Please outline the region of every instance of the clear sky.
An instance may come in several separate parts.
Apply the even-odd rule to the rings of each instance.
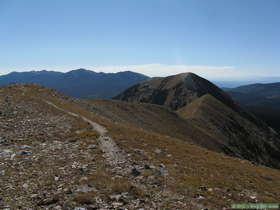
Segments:
[[[88,68],[92,70],[110,72],[129,70],[141,72],[153,76],[162,76],[185,71],[192,71],[211,78],[225,77],[230,78],[260,76],[280,76],[280,0],[0,0],[0,74],[15,71],[42,70],[42,69],[64,71],[79,68]]]

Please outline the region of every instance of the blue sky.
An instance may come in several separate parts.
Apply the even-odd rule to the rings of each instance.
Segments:
[[[12,71],[42,70],[43,69],[64,71],[79,68],[88,68],[98,71],[112,72],[124,70],[131,70],[141,72],[153,76],[163,76],[186,71],[192,71],[209,78],[233,78],[261,76],[280,76],[280,0],[274,0],[78,0],[0,0],[0,75]]]

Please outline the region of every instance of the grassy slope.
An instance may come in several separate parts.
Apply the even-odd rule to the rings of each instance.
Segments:
[[[211,150],[220,151],[218,145],[216,145],[213,137],[208,134],[199,127],[188,121],[180,117],[174,112],[170,111],[166,108],[162,106],[150,104],[142,103],[131,103],[122,101],[106,99],[89,99],[84,101],[88,110],[92,111],[99,114],[101,116],[118,123],[143,129],[183,140],[205,146]]]
[[[121,148],[134,155],[134,158],[149,159],[156,164],[164,163],[170,172],[170,177],[168,184],[172,191],[193,198],[195,194],[200,193],[199,186],[206,186],[215,189],[211,192],[203,192],[206,198],[202,203],[205,203],[209,206],[213,206],[217,207],[226,206],[233,202],[239,202],[252,201],[247,197],[239,194],[246,194],[246,192],[256,193],[259,201],[268,202],[275,202],[280,199],[280,195],[278,190],[280,174],[278,170],[268,168],[251,164],[250,162],[230,157],[201,148],[183,141],[179,141],[171,138],[158,135],[154,133],[139,131],[138,129],[121,126],[111,126],[110,131],[111,135],[116,139]],[[146,156],[134,154],[133,150],[138,148],[146,152]],[[160,148],[163,152],[159,154],[155,153],[155,148]]]
[[[259,201],[268,202],[275,202],[280,199],[280,194],[278,190],[280,186],[279,177],[280,179],[280,172],[277,170],[253,164],[247,161],[234,158],[218,153],[212,152],[184,141],[181,141],[167,136],[163,136],[152,132],[142,130],[131,125],[129,126],[117,124],[107,120],[95,116],[94,119],[106,126],[109,130],[111,135],[117,142],[120,147],[133,155],[133,158],[148,159],[156,164],[163,163],[166,165],[170,172],[172,179],[168,180],[169,186],[175,192],[179,191],[182,195],[192,197],[199,192],[198,187],[203,186],[213,187],[215,192],[205,192],[206,199],[201,203],[205,202],[210,206],[220,207],[232,203],[233,201],[237,202],[252,201],[243,195],[250,193],[257,193]],[[138,148],[144,150],[147,155],[139,155],[134,151]],[[156,148],[162,149],[163,153],[159,154],[155,153]]]
[[[275,167],[279,167],[279,152],[277,146],[279,149],[279,144],[276,138],[271,136],[267,133],[272,131],[258,127],[247,119],[243,118],[237,113],[229,108],[213,97],[209,95],[205,95],[182,109],[178,110],[179,115],[194,123],[202,128],[211,135],[215,136],[220,146],[224,147],[226,153],[239,156],[259,163],[271,165]]]
[[[199,192],[198,187],[205,186],[215,188],[214,192],[205,192],[206,199],[201,203],[205,202],[210,206],[218,206],[227,205],[235,201],[250,201],[246,196],[242,197],[237,194],[246,194],[246,192],[256,192],[260,201],[275,202],[280,199],[280,194],[278,190],[280,174],[279,170],[272,169],[267,167],[254,165],[248,161],[237,159],[218,153],[212,152],[184,141],[177,140],[173,138],[142,130],[134,127],[116,124],[112,122],[96,117],[93,118],[109,128],[110,134],[117,142],[120,147],[130,153],[134,158],[147,159],[155,164],[164,163],[169,170],[171,177],[168,181],[169,186],[174,192],[178,192],[188,197],[192,197]],[[145,155],[136,153],[134,149],[140,149],[146,151]],[[160,148],[163,152],[158,155],[155,151],[156,148]],[[231,194],[231,196],[226,195]]]

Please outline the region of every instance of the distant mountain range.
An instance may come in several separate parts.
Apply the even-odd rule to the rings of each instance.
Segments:
[[[276,83],[262,84],[254,84],[232,88],[226,89],[227,92],[237,101],[241,104],[243,105],[250,106],[267,106],[275,108],[279,108],[280,100],[280,82]]]
[[[45,70],[41,71],[19,72],[13,72],[6,75],[0,76],[0,85],[7,85],[13,83],[33,83],[56,89],[68,95],[73,97],[84,98],[89,98],[93,97],[98,98],[110,98],[116,95],[120,92],[129,87],[137,83],[145,80],[150,77],[137,73],[129,71],[120,72],[116,73],[99,73],[92,71],[84,69],[76,69],[78,70],[73,70],[66,73],[51,71],[47,71]]]
[[[235,88],[241,86],[249,85],[257,83],[267,84],[270,83],[275,83],[280,81],[280,77],[250,77],[252,78],[247,78],[228,80],[229,79],[221,80],[217,80],[217,79],[212,81],[213,83],[222,88]]]

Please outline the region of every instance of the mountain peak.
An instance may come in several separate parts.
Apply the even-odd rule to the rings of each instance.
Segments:
[[[173,76],[178,77],[180,77],[184,79],[188,77],[194,77],[199,76],[194,73],[190,72],[184,72],[186,73],[181,73]]]
[[[162,105],[166,106],[172,109],[172,110],[176,110],[188,104],[197,98],[206,94],[209,94],[213,96],[224,103],[234,108],[234,103],[229,96],[216,86],[207,80],[191,72],[188,72],[162,78],[153,78],[149,80],[142,83],[136,85],[128,89],[122,93],[117,96],[116,99],[127,101],[141,102]]]
[[[87,73],[88,75],[88,73],[92,74],[93,73],[97,73],[91,70],[88,70],[83,68],[79,68],[79,69],[72,70],[66,73],[67,74],[74,74],[72,73],[76,74]]]

